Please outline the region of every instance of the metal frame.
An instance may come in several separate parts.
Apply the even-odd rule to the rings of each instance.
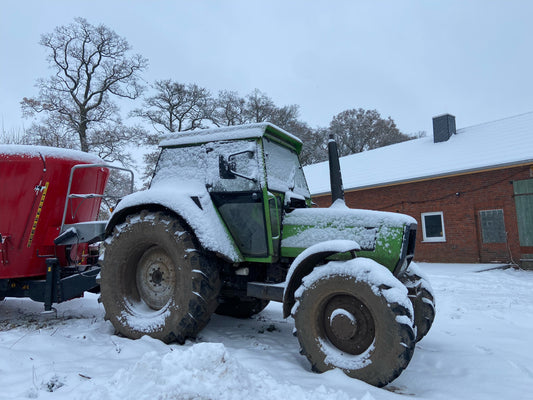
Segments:
[[[68,210],[69,200],[82,197],[85,198],[92,198],[97,197],[102,198],[107,197],[116,199],[121,197],[119,196],[105,196],[101,194],[88,193],[84,195],[78,194],[70,194],[74,173],[77,169],[92,168],[103,168],[114,169],[129,172],[131,176],[130,193],[134,192],[133,191],[134,183],[134,174],[132,170],[125,168],[110,165],[106,164],[79,164],[72,167],[71,170],[65,202],[64,210],[61,224],[60,235],[64,230],[67,211]]]

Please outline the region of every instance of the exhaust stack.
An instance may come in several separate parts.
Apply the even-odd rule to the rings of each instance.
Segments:
[[[330,180],[332,199],[332,205],[336,200],[340,200],[344,201],[344,191],[342,182],[342,178],[338,153],[337,144],[334,138],[333,134],[330,134],[328,143],[329,163],[330,176]]]

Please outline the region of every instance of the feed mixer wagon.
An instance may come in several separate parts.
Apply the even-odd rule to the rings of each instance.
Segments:
[[[98,247],[91,244],[100,241],[99,235],[106,221],[97,221],[104,190],[112,167],[103,163],[100,158],[78,151],[39,146],[0,145],[0,299],[7,297],[28,297],[45,305],[45,311],[52,311],[52,304],[82,296],[85,291],[97,289],[96,277],[100,270],[97,265]]]

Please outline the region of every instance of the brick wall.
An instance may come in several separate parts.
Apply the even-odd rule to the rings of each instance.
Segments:
[[[361,208],[405,213],[414,217],[418,221],[417,244],[415,259],[419,261],[465,263],[490,262],[518,262],[525,249],[520,249],[512,181],[531,178],[531,170],[529,166],[524,166],[430,180],[372,189],[353,191],[346,191],[345,196],[346,204],[352,208]],[[493,243],[487,244],[482,242],[479,210],[503,209],[505,226],[508,243]],[[443,211],[446,242],[423,242],[421,213]],[[330,195],[313,197],[314,202],[325,207],[330,205]]]

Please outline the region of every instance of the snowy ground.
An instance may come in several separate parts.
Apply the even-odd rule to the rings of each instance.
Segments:
[[[531,399],[533,384],[533,272],[497,269],[480,271],[488,266],[468,265],[420,264],[430,276],[437,298],[437,316],[431,332],[418,345],[411,363],[399,378],[387,387],[379,389],[346,377],[340,371],[332,371],[321,375],[310,372],[307,360],[299,355],[297,339],[292,336],[293,319],[282,319],[280,304],[272,304],[253,320],[242,320],[215,316],[197,340],[183,346],[167,345],[148,337],[135,341],[115,336],[111,325],[103,320],[103,308],[92,295],[56,306],[59,319],[46,321],[39,315],[43,305],[26,300],[8,299],[0,303],[0,399],[115,399],[248,400],[279,399],[290,400],[355,399],[359,400],[406,399]]]

